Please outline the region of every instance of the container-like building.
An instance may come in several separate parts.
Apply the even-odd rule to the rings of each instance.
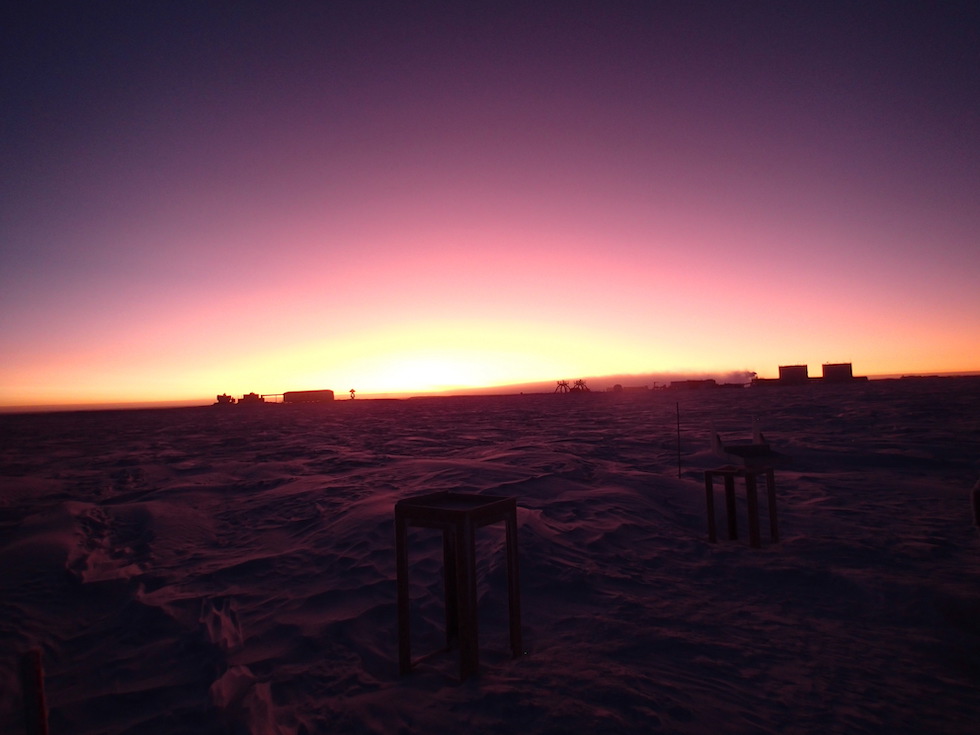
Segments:
[[[835,364],[823,364],[822,369],[823,382],[848,382],[854,379],[852,367],[852,363],[837,363]]]
[[[779,381],[782,383],[805,383],[809,381],[808,372],[808,365],[783,365],[778,367],[779,375]]]
[[[331,390],[307,390],[305,391],[291,391],[283,394],[283,403],[318,403],[333,402],[335,393]]]

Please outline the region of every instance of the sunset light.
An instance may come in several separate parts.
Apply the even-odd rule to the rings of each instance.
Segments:
[[[980,1],[957,0],[37,0],[5,3],[0,24],[0,716],[4,733],[81,735],[618,733],[975,735],[980,717],[980,463]]]
[[[831,4],[775,12],[724,2],[709,10],[680,3],[506,4],[475,14],[456,6],[303,2],[228,15],[207,3],[71,5],[58,15],[26,12],[4,30],[7,65],[0,202],[1,406],[209,399],[217,393],[356,388],[359,396],[422,393],[612,375],[709,374],[748,369],[772,377],[780,364],[849,361],[864,375],[980,370],[980,292],[976,287],[980,228],[977,53],[954,4],[941,11]]]

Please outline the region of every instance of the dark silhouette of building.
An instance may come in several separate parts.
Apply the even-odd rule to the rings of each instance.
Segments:
[[[306,390],[304,391],[291,391],[283,394],[283,403],[318,403],[333,402],[335,393],[331,390]]]
[[[841,363],[837,364],[824,364],[822,367],[822,378],[824,382],[847,382],[854,379],[851,363]]]
[[[851,363],[829,363],[822,366],[822,376],[818,378],[812,378],[808,376],[808,365],[797,365],[779,366],[779,379],[772,379],[754,378],[751,383],[754,386],[785,385],[798,385],[816,383],[838,383],[863,382],[869,379],[865,376],[854,377]]]
[[[784,365],[778,367],[779,375],[779,382],[789,384],[797,384],[809,382],[808,369],[808,365]]]

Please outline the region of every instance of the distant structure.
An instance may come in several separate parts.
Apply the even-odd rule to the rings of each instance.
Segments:
[[[253,404],[298,403],[325,403],[334,401],[334,394],[332,390],[309,390],[272,394],[258,394],[254,392],[243,395],[241,399],[236,399],[227,394],[216,395],[216,405],[242,405]]]
[[[787,365],[779,366],[778,370],[779,374],[779,382],[786,384],[801,384],[809,381],[808,370],[808,365]]]
[[[779,375],[777,379],[754,378],[751,382],[751,386],[796,385],[819,383],[832,383],[839,384],[844,383],[865,382],[869,379],[865,376],[853,376],[852,363],[827,363],[822,365],[822,376],[818,378],[808,376],[808,365],[789,365],[779,366]]]
[[[335,393],[331,390],[307,390],[305,391],[294,391],[283,393],[283,403],[320,403],[333,402]]]
[[[704,379],[702,380],[692,380],[672,381],[668,387],[672,390],[698,390],[715,388],[719,387],[715,379]]]
[[[568,380],[561,380],[557,381],[557,386],[554,392],[564,394],[591,392],[584,379],[579,379],[570,385]]]
[[[645,393],[650,391],[649,386],[624,386],[621,384],[616,384],[609,390],[614,393]]]
[[[822,378],[824,382],[848,382],[854,380],[853,372],[851,363],[839,363],[837,364],[824,364],[822,367]]]

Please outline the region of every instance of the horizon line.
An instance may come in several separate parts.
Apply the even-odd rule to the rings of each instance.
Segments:
[[[214,399],[201,398],[172,399],[152,401],[97,401],[78,403],[56,403],[44,404],[0,405],[0,414],[73,412],[208,407],[214,405]],[[393,392],[363,393],[352,399],[338,399],[334,402],[382,400],[408,400],[416,398],[495,396],[549,394],[544,388],[555,381],[539,381],[535,382],[479,387],[461,387],[419,392]],[[870,381],[893,380],[907,378],[947,378],[980,376],[980,370],[907,373],[886,373],[864,376]],[[600,381],[630,377],[612,375],[583,379]],[[595,389],[590,392],[599,393],[612,392],[612,386]],[[679,378],[665,382],[663,387],[667,387],[669,383],[691,378]],[[627,386],[622,387],[654,389],[647,386]],[[692,373],[688,376],[704,376],[708,373]],[[280,393],[269,393],[261,395],[283,395]],[[752,371],[731,371],[735,373]],[[676,374],[663,374],[672,377]]]

